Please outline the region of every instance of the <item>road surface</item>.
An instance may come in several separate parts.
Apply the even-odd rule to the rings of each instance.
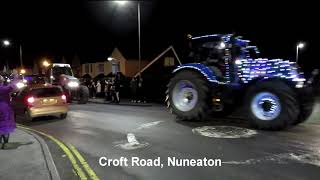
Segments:
[[[238,180],[259,179],[282,179],[295,180],[312,179],[316,180],[320,179],[320,123],[315,116],[308,124],[308,122],[285,131],[278,131],[274,132],[249,130],[246,123],[237,117],[221,119],[212,119],[206,122],[188,122],[176,120],[163,106],[157,105],[143,107],[133,106],[94,104],[79,105],[72,104],[67,119],[61,120],[54,118],[45,118],[37,119],[33,122],[21,122],[26,126],[53,136],[66,144],[72,144],[80,153],[92,169],[100,179],[131,179],[162,180],[173,179],[177,180],[210,179],[234,179]],[[142,159],[154,159],[160,157],[164,167],[139,167],[125,166],[99,166],[99,160],[102,156],[111,159],[129,158],[136,157]],[[79,179],[65,154],[53,141],[44,137],[48,144],[59,172],[62,179]],[[167,161],[168,157],[180,159],[220,159],[222,163],[217,167],[167,167]]]

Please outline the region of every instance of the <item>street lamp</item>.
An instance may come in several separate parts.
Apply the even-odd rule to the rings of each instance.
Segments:
[[[24,75],[26,72],[26,70],[25,69],[21,69],[20,72],[20,74]]]
[[[9,44],[11,44],[9,40],[3,40],[2,43],[4,47],[7,47],[11,45]],[[9,68],[8,59],[6,59],[6,70],[7,72]]]
[[[300,49],[304,48],[305,44],[301,42],[297,44],[296,49],[296,63],[298,63],[298,60],[299,56],[298,58],[299,54],[299,49]]]
[[[137,1],[137,5],[138,21],[138,38],[139,46],[138,44],[139,48],[138,46],[139,51],[138,49],[139,53],[139,60],[138,58],[139,62],[138,61],[139,65],[138,64],[139,71],[139,75],[141,71],[141,35],[140,20],[141,19],[140,14],[140,1]],[[116,3],[122,6],[123,5],[124,5],[129,1],[113,1]]]
[[[124,5],[128,2],[126,1],[114,1],[118,4],[120,5]]]
[[[47,60],[46,60],[44,60],[43,63],[42,63],[45,68],[46,68],[51,65],[50,64]]]
[[[20,66],[23,67],[22,51],[22,46],[20,42],[19,49],[20,62]],[[8,40],[3,40],[2,42],[5,47],[7,47],[11,45],[11,42]]]
[[[11,44],[9,40],[3,40],[3,45],[7,47],[8,46]]]

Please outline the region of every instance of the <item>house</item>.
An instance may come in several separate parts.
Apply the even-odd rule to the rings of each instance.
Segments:
[[[125,58],[118,48],[115,48],[109,57],[106,57],[106,58],[94,63],[86,63],[81,65],[81,77],[91,75],[89,76],[93,78],[101,74],[107,75],[111,73],[121,72],[124,75],[128,77],[133,77],[138,71],[139,73],[139,61],[136,59],[129,59]],[[145,67],[148,63],[148,61],[142,60],[141,61],[141,68]]]
[[[160,102],[164,102],[166,89],[167,89],[167,85],[172,76],[172,72],[177,66],[181,65],[181,62],[175,50],[172,46],[170,46],[162,52],[141,69],[140,73],[139,72],[134,75],[136,77],[140,75],[138,74],[142,74],[141,75],[143,79],[143,93],[144,95],[148,100]]]

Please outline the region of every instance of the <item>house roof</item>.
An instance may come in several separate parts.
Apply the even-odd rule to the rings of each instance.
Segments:
[[[181,66],[181,62],[173,47],[174,46],[169,46],[168,48],[161,53],[148,64],[143,68],[142,68],[140,72],[136,73],[137,74],[133,77],[136,77],[141,73],[145,71],[147,69],[153,64],[159,60],[160,58],[171,50],[173,51],[174,55]]]

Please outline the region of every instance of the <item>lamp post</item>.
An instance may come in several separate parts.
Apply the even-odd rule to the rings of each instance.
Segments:
[[[7,47],[11,45],[9,44],[11,44],[9,40],[3,40],[2,43],[4,47]],[[6,70],[8,73],[9,67],[8,60],[6,57]]]
[[[298,63],[299,57],[299,49],[300,49],[304,48],[305,44],[301,42],[297,44],[296,47],[296,63]]]
[[[22,53],[22,47],[21,42],[19,46],[19,50],[20,64],[21,68],[23,68],[23,64]],[[7,47],[11,45],[11,42],[8,40],[3,40],[2,42],[5,47]]]
[[[139,43],[138,47],[138,51],[139,57],[138,62],[139,60],[138,64],[139,74],[140,76],[141,68],[141,25],[140,20],[141,22],[140,9],[140,1],[137,1],[137,5],[138,21],[138,45]],[[126,4],[128,2],[126,1],[115,1],[117,4],[121,5],[121,6]]]

